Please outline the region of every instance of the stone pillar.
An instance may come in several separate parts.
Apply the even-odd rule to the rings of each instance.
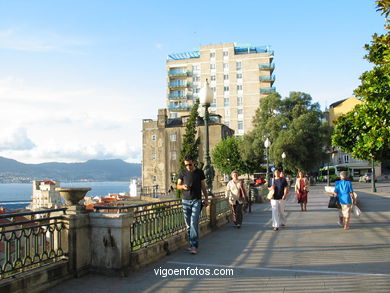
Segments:
[[[209,205],[207,208],[207,212],[210,219],[210,226],[212,230],[218,229],[217,228],[217,221],[216,206],[217,198],[213,197],[209,197]]]
[[[88,273],[89,269],[91,256],[90,251],[91,246],[89,226],[90,224],[89,218],[89,214],[83,210],[75,206],[70,206],[67,211],[65,216],[64,214],[65,221],[65,225],[66,229],[64,234],[66,239],[62,239],[67,241],[67,248],[64,244],[65,251],[68,251],[69,257],[69,270],[75,277],[79,277],[84,275]]]
[[[130,265],[130,228],[133,221],[133,213],[123,213],[119,214],[109,213],[90,213],[91,239],[92,246],[91,247],[91,269],[100,273],[116,275],[126,276]]]

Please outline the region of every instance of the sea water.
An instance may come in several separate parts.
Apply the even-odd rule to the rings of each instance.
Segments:
[[[31,200],[32,192],[32,183],[0,183],[0,206],[2,206],[11,209],[17,209],[22,208],[28,205]],[[87,194],[87,196],[105,196],[109,194],[125,193],[129,193],[129,182],[60,182],[60,187],[89,187],[92,189]]]

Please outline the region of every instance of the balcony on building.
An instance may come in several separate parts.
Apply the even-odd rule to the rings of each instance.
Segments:
[[[176,92],[172,92],[174,93],[170,93],[168,96],[169,99],[176,99],[174,100],[181,99],[187,99],[187,95],[186,93]]]
[[[186,80],[176,80],[169,82],[168,85],[170,88],[185,88],[189,85],[188,84]]]
[[[261,46],[243,45],[238,45],[234,47],[234,51],[235,55],[246,54],[266,53],[267,53],[272,56],[274,55],[274,51],[272,50],[270,50],[269,46]]]
[[[262,94],[266,94],[276,92],[276,88],[274,87],[269,87],[265,88],[260,88],[260,93]]]
[[[186,69],[173,69],[168,72],[168,76],[171,77],[184,77],[191,76],[192,73]]]
[[[260,76],[259,79],[260,81],[273,82],[275,81],[275,75],[266,75],[264,76]]]
[[[271,62],[273,63],[259,64],[259,69],[262,70],[269,70],[273,71],[275,67],[275,63]]]
[[[177,105],[171,104],[167,106],[169,110],[182,111],[187,111],[191,109],[193,107],[187,104],[181,104]]]

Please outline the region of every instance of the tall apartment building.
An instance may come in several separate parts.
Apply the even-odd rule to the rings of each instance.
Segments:
[[[261,98],[275,91],[273,84],[275,80],[273,73],[275,66],[273,62],[273,52],[267,47],[259,47],[247,45],[237,45],[233,43],[202,46],[196,51],[173,54],[169,55],[166,63],[167,77],[167,106],[169,118],[175,118],[187,115],[195,101],[201,88],[207,78],[214,93],[214,100],[210,108],[211,113],[219,114],[222,118],[222,122],[234,130],[236,135],[242,135],[253,129],[252,120]]]

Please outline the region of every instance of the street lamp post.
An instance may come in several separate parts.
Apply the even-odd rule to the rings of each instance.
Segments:
[[[207,79],[206,78],[206,83],[201,89],[199,93],[199,97],[201,105],[204,106],[205,110],[204,120],[205,126],[205,164],[204,168],[206,180],[206,182],[208,189],[208,191],[211,195],[212,191],[213,171],[211,164],[211,162],[209,152],[209,114],[208,109],[213,100],[213,93],[210,87]]]
[[[283,152],[281,156],[283,160],[283,166],[282,167],[284,168],[282,168],[284,172],[285,168],[285,162],[284,164],[286,156],[285,152]]]
[[[377,192],[375,184],[375,168],[374,161],[372,158],[372,169],[371,184],[372,192]]]
[[[269,160],[268,156],[269,158],[268,150],[271,144],[270,139],[269,141],[268,137],[264,143],[264,145],[266,149],[266,153],[267,165],[266,174],[267,186],[269,183]]]

